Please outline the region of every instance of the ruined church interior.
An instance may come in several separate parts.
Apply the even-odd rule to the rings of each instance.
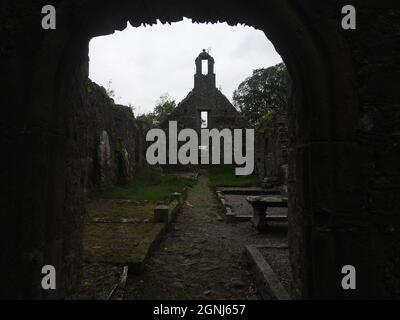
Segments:
[[[124,300],[135,306],[146,300],[145,318],[176,316],[247,316],[254,310],[266,310],[273,301],[314,300],[400,300],[400,4],[394,0],[350,1],[274,0],[235,2],[205,0],[200,2],[177,0],[51,1],[3,0],[0,5],[0,75],[2,83],[0,129],[2,153],[0,176],[0,300]]]

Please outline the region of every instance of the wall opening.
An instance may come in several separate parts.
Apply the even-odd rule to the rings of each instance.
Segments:
[[[202,60],[202,75],[207,75],[209,72],[208,67],[209,65],[208,60]]]
[[[186,97],[181,102],[183,107],[182,112],[185,125],[182,129],[186,128],[201,129],[249,129],[251,125],[229,100],[233,101],[233,93],[256,69],[272,67],[279,63],[282,59],[262,32],[254,28],[240,26],[230,27],[216,23],[215,35],[219,33],[218,28],[222,28],[218,37],[224,36],[225,29],[235,35],[236,42],[231,39],[218,46],[222,40],[215,41],[211,33],[207,33],[207,44],[197,44],[199,36],[191,40],[196,54],[182,55],[182,48],[174,48],[174,41],[166,41],[172,45],[164,50],[162,56],[156,51],[149,54],[146,46],[158,43],[157,34],[162,27],[168,30],[168,26],[158,24],[154,35],[149,34],[152,28],[129,28],[125,31],[106,37],[92,39],[90,46],[90,72],[92,77],[101,81],[108,78],[112,79],[116,94],[115,98],[123,103],[125,97],[134,92],[138,95],[143,95],[146,91],[149,96],[154,86],[159,86],[162,81],[165,88],[181,87],[188,82],[183,79],[174,79],[175,75],[184,74],[182,67],[186,67],[186,59],[195,64],[197,73],[187,72],[188,76],[195,80],[192,86],[193,90],[188,96],[186,91],[180,96],[195,97],[194,103],[185,106]],[[208,170],[211,166],[212,155],[218,151],[220,155],[220,160],[215,162],[215,167],[220,166],[226,158],[229,169],[221,174],[227,182],[220,182],[228,186],[242,180],[231,168],[235,166],[235,161],[232,154],[225,154],[224,145],[232,143],[231,139],[224,136],[221,140],[218,149],[211,146],[199,145],[198,150],[198,162],[201,168]],[[140,56],[141,50],[136,47],[132,53],[129,44],[134,45],[134,40],[127,41],[130,32],[133,37],[135,32],[146,34],[149,42],[141,42],[144,55]],[[218,77],[223,84],[224,90],[215,86],[215,82],[210,85],[207,81],[209,77],[199,77],[199,67],[202,75],[209,75],[213,70],[214,62],[218,67]],[[198,52],[197,46],[204,47],[211,42],[214,46],[212,51],[217,54],[207,59],[199,60],[206,51]],[[255,174],[247,178],[251,181],[245,183],[257,185],[262,180],[256,180]],[[154,74],[154,80],[147,82],[139,77],[133,76],[137,73],[146,75],[145,79],[150,79]],[[242,196],[237,207],[246,206],[246,197]],[[287,240],[287,227],[282,229],[283,233],[282,242]],[[190,165],[179,169],[185,171],[191,171]],[[134,64],[135,59],[147,63]],[[137,109],[137,103],[133,102],[137,110],[143,112],[144,108]],[[126,71],[126,76],[120,79],[115,76],[121,76]],[[129,87],[126,93],[122,92],[123,87]],[[163,41],[169,36],[163,32]],[[187,40],[184,48],[191,47]],[[109,59],[118,55],[118,60]],[[200,79],[199,83],[196,87],[196,79]],[[245,135],[242,135],[242,141],[245,141]],[[172,60],[174,64],[165,63]],[[246,150],[244,143],[242,153]],[[179,43],[183,42],[178,35]],[[180,58],[173,60],[178,54]],[[246,47],[241,46],[246,41]],[[225,48],[231,46],[234,50]],[[113,70],[114,74],[106,72]],[[138,98],[132,95],[132,100]],[[174,71],[169,73],[167,68]],[[124,50],[120,49],[128,44]],[[153,112],[158,110],[159,104]],[[246,209],[252,211],[251,206]],[[222,90],[228,93],[221,94]],[[130,58],[128,60],[123,52]],[[177,33],[176,29],[171,34]],[[113,48],[118,48],[115,53]],[[141,67],[145,67],[142,73]],[[146,106],[146,112],[150,107]],[[183,123],[178,121],[179,126]],[[114,72],[121,69],[121,72]]]
[[[209,111],[201,111],[200,114],[201,129],[207,129],[209,126]]]

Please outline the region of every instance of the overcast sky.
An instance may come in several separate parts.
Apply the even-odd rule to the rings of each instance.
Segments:
[[[210,54],[215,58],[215,69],[217,85],[231,102],[233,92],[245,78],[251,75],[254,69],[272,66],[283,61],[263,32],[247,26],[238,26],[232,27],[225,23],[211,24],[193,24],[189,18],[182,21],[168,25],[159,24],[151,26],[134,28],[129,25],[124,31],[107,36],[94,38],[90,44],[90,78],[97,83],[107,88],[112,80],[111,88],[115,90],[116,98],[116,103],[127,105],[132,104],[136,109],[135,114],[141,114],[153,111],[155,104],[162,94],[167,93],[179,103],[186,96],[193,87],[195,68],[195,59],[202,50],[210,48]]]

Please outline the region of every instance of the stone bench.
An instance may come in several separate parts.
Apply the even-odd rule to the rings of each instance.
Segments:
[[[250,196],[245,199],[252,205],[253,209],[253,215],[252,222],[256,229],[261,233],[267,232],[269,228],[268,221],[281,222],[287,222],[287,216],[277,215],[267,215],[267,208],[288,208],[288,202],[286,198],[279,196],[272,195],[270,196]]]

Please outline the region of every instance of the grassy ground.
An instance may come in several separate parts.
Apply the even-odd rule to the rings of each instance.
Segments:
[[[167,199],[171,193],[178,192],[182,192],[185,187],[192,187],[196,182],[192,179],[168,174],[164,174],[151,168],[143,168],[138,170],[132,180],[125,186],[118,186],[107,192],[93,195],[97,198],[116,199],[147,200],[153,202],[155,202]]]
[[[143,224],[100,223],[95,223],[85,225],[84,240],[84,260],[87,262],[96,262],[109,263],[123,265],[141,263],[145,258],[154,240],[158,237],[164,226],[163,224],[155,224],[151,223]]]
[[[162,173],[150,168],[144,168],[137,171],[134,177],[127,185],[116,187],[106,192],[92,194],[86,203],[87,215],[84,233],[84,261],[90,263],[108,263],[120,265],[128,264],[133,265],[142,263],[146,257],[151,246],[163,231],[165,227],[164,223],[153,224],[154,209],[159,201],[167,199],[173,192],[182,192],[185,187],[193,186],[195,181],[189,178]],[[148,202],[134,203],[119,200],[123,199],[128,200],[147,200]]]
[[[108,200],[90,199],[87,203],[86,207],[87,211],[87,221],[84,231],[84,261],[91,263],[110,263],[120,265],[131,264],[140,264],[146,257],[147,253],[153,242],[157,238],[164,228],[164,224],[153,224],[152,221],[156,204],[152,203],[136,204],[132,204],[115,200]],[[97,218],[109,221],[104,223],[95,222]],[[130,221],[129,223],[120,223],[124,219]]]
[[[118,202],[117,200],[107,200],[89,199],[86,205],[87,213],[87,218],[88,222],[92,222],[95,219],[117,220],[126,219],[134,219],[141,222],[147,219],[152,219],[154,209],[156,205],[153,203],[145,203],[138,205],[127,203]]]
[[[244,187],[253,186],[257,186],[261,183],[257,176],[235,176],[235,168],[232,166],[220,165],[222,166],[212,166],[208,169],[208,173],[210,184],[210,186],[214,187],[221,186]]]

